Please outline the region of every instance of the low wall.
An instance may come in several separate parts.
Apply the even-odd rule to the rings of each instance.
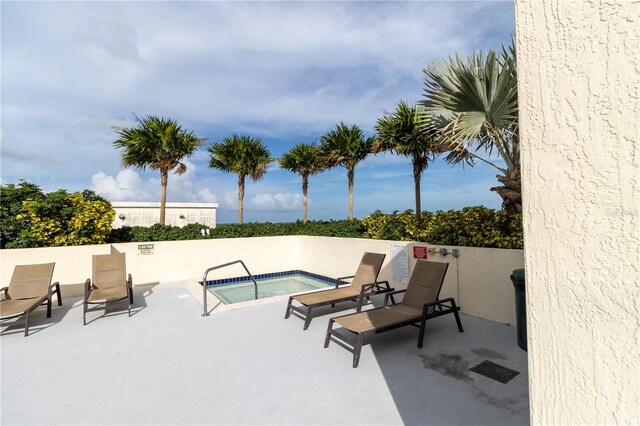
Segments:
[[[515,324],[515,300],[513,287],[509,277],[513,269],[523,268],[524,258],[522,250],[443,246],[418,243],[362,239],[347,239],[324,237],[298,237],[300,262],[304,267],[300,268],[329,276],[348,275],[352,274],[364,251],[378,252],[388,254],[379,277],[383,280],[393,281],[390,254],[392,245],[406,244],[409,252],[409,266],[412,271],[417,260],[412,257],[413,246],[427,247],[433,249],[447,248],[449,253],[454,249],[458,250],[459,256],[455,257],[451,254],[444,256],[437,254],[429,254],[428,260],[450,263],[441,293],[441,298],[454,297],[465,313],[503,323]]]
[[[402,288],[401,284],[393,280],[391,252],[393,246],[405,245],[409,253],[408,265],[411,271],[416,261],[411,254],[413,245],[424,247],[428,244],[364,239],[298,236],[244,238],[154,242],[152,247],[139,247],[138,243],[112,244],[116,249],[127,254],[127,269],[133,276],[134,284],[142,284],[192,279],[201,281],[203,272],[209,267],[239,259],[243,260],[252,273],[257,274],[299,269],[332,277],[353,275],[364,251],[379,252],[387,255],[380,274],[380,280],[388,280],[397,288]],[[440,297],[455,297],[463,312],[499,322],[515,324],[515,305],[513,288],[508,277],[513,269],[523,267],[523,251],[446,246],[449,251],[454,248],[459,251],[459,257],[430,254],[429,260],[450,263],[449,268]],[[16,264],[56,262],[53,280],[61,283],[63,296],[81,295],[83,282],[91,276],[91,255],[110,253],[110,245],[1,250],[0,257],[2,284],[7,285]],[[244,275],[241,265],[235,266],[211,272],[208,278],[212,279]],[[437,249],[442,246],[427,246]]]

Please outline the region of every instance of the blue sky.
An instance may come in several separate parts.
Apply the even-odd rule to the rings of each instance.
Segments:
[[[235,132],[261,138],[276,158],[297,142],[312,142],[339,122],[359,125],[368,136],[373,134],[376,119],[402,99],[412,103],[422,99],[424,67],[438,59],[457,53],[464,56],[478,50],[496,49],[509,42],[514,31],[513,2],[420,2],[3,2],[1,12],[1,147],[0,178],[3,185],[23,179],[40,185],[46,191],[92,189],[113,201],[159,201],[159,172],[123,169],[118,151],[111,146],[116,136],[111,126],[133,126],[133,114],[172,117],[199,136],[214,142]],[[387,212],[414,208],[413,183],[409,159],[386,154],[368,158],[355,169],[354,216],[363,217],[377,209]],[[435,160],[422,177],[422,210],[443,210],[481,204],[499,209],[501,199],[488,189],[497,184],[495,170],[484,164],[464,168]],[[187,174],[169,177],[168,202],[219,202],[219,223],[237,221],[237,178],[209,169],[205,146],[188,160]],[[248,182],[245,197],[245,221],[291,221],[302,217],[301,178],[274,165],[259,183]],[[337,168],[310,178],[309,219],[343,219],[348,215],[348,193],[345,169]]]

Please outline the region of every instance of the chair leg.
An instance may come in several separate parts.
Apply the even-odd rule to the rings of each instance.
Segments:
[[[60,284],[58,283],[56,284],[56,288],[57,298],[58,306],[62,306],[62,301],[60,288]]]
[[[334,319],[330,319],[328,325],[327,331],[324,344],[324,348],[326,348],[328,347],[331,340],[332,330],[333,325],[334,323]]]
[[[133,292],[131,287],[129,287],[127,288],[129,295],[128,314],[129,317],[131,317],[131,308],[133,304]]]
[[[84,302],[83,303],[83,325],[86,325],[86,319],[87,305],[86,301]]]
[[[359,334],[358,337],[356,344],[354,348],[353,359],[353,368],[357,368],[358,367],[361,351],[363,345],[364,337],[362,334]]]
[[[25,332],[24,336],[26,337],[28,336],[29,326],[30,312],[28,312],[26,313],[25,324]]]
[[[52,305],[52,300],[49,298],[47,298],[47,318],[49,318],[51,317]]]
[[[456,310],[454,310],[454,314],[459,332],[463,333],[463,328],[461,322],[458,311]]]
[[[419,336],[417,348],[421,348],[423,347],[424,333],[425,335],[426,325],[426,319],[424,316],[421,321],[420,326]]]
[[[287,307],[285,315],[285,319],[287,319],[290,317],[291,311],[291,306],[293,301],[293,297],[291,296],[288,301]]]
[[[309,306],[305,318],[304,327],[303,325],[303,330],[307,330],[309,326],[312,319],[311,312],[313,307]]]

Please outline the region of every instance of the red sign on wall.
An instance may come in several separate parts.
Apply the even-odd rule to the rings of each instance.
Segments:
[[[428,251],[427,247],[419,246],[413,246],[413,257],[416,259],[427,259],[428,255]]]

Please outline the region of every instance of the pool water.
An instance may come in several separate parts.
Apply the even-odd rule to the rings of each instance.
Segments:
[[[258,299],[261,299],[283,295],[293,294],[306,291],[330,288],[335,285],[323,280],[317,279],[300,274],[264,279],[257,279],[258,289]],[[247,301],[255,300],[255,288],[252,281],[246,281],[239,284],[209,286],[207,289],[225,304],[230,304]]]

